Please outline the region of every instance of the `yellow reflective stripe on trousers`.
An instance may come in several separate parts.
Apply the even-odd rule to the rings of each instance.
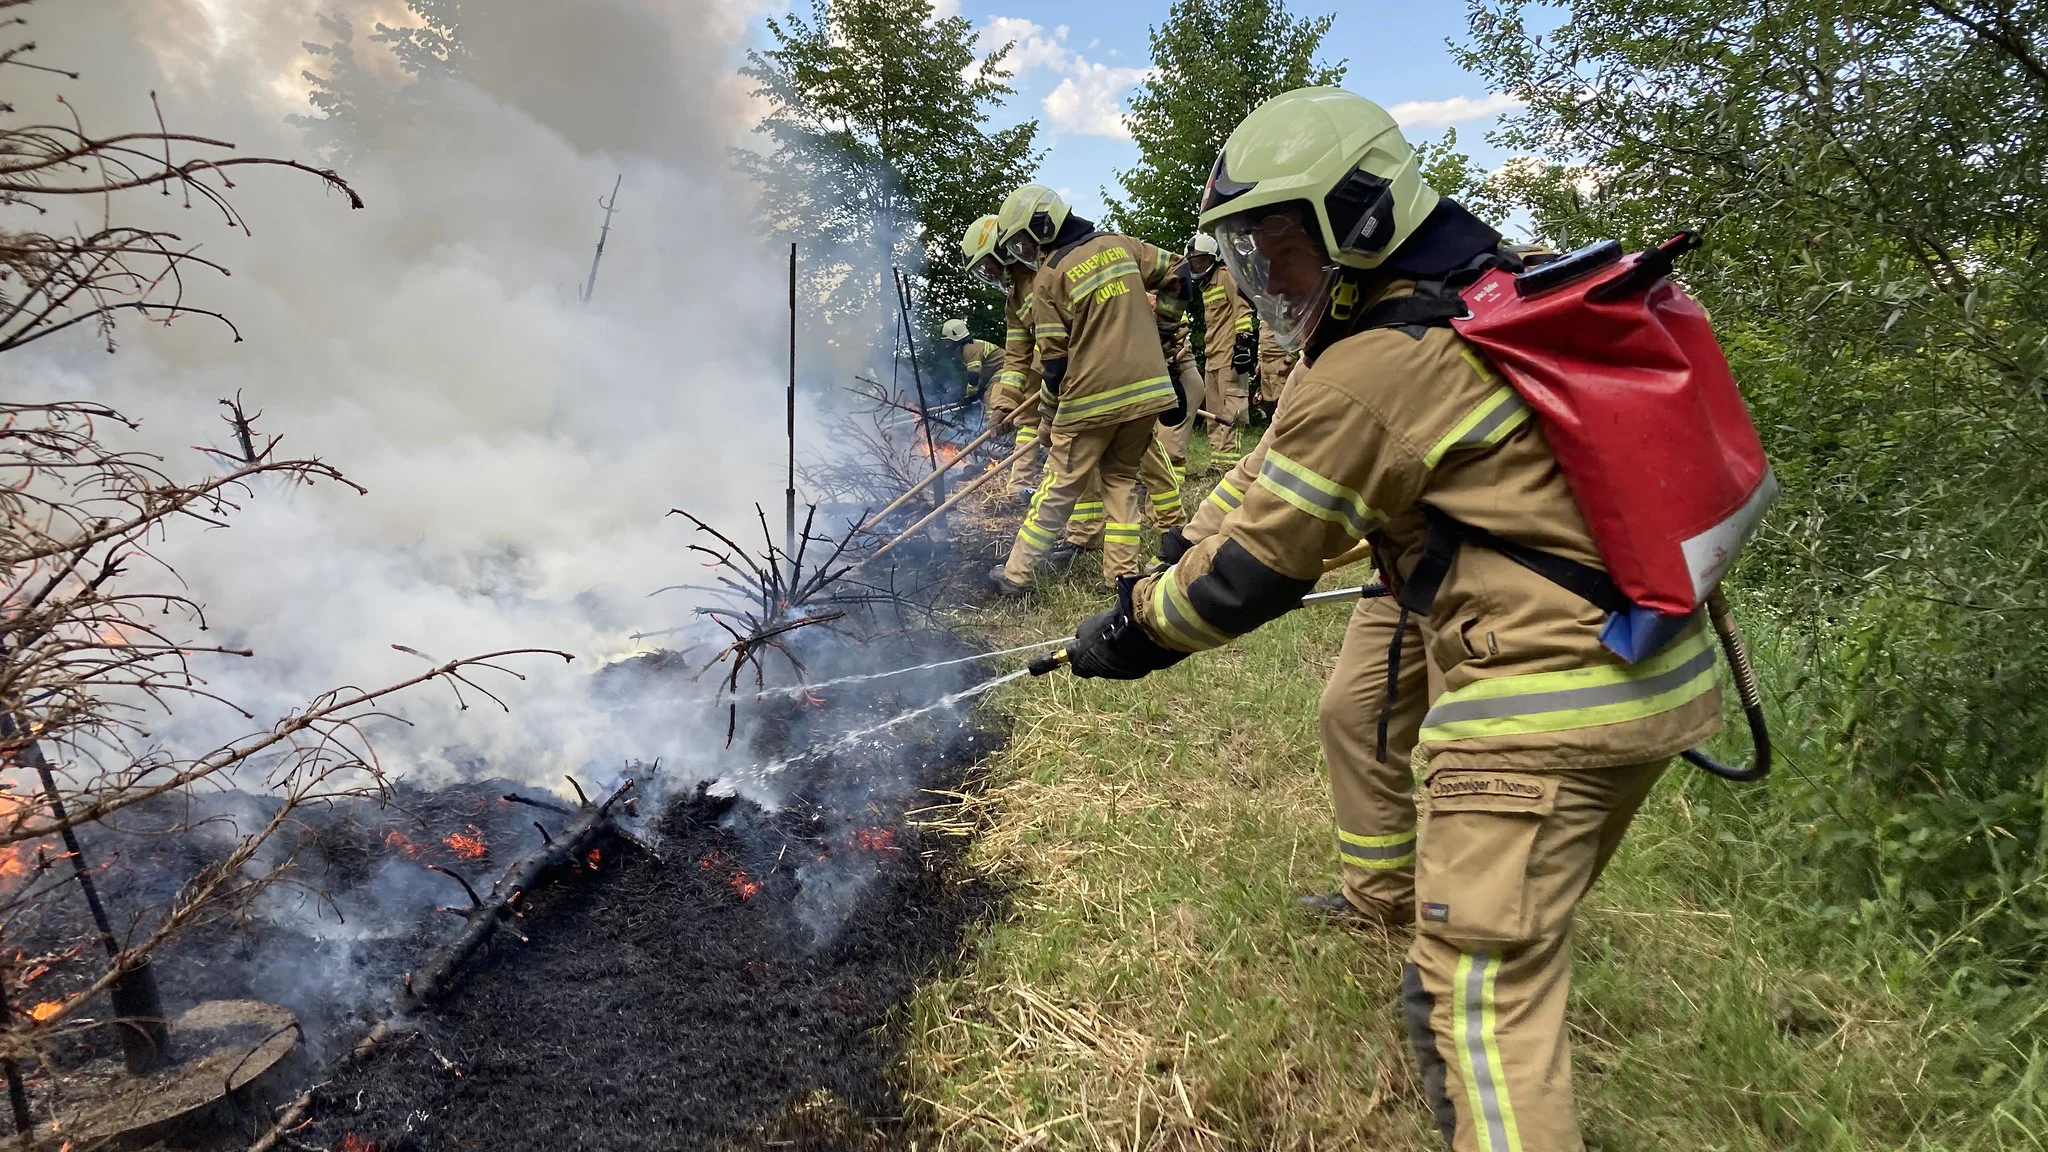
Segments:
[[[1066,400],[1060,404],[1058,417],[1061,421],[1104,414],[1163,398],[1171,401],[1174,395],[1171,380],[1163,376],[1135,382],[1085,396]]]
[[[1035,441],[1038,434],[1035,426],[1025,426],[1017,429],[1015,436],[1014,444],[1021,447]]]
[[[1715,684],[1715,654],[1704,629],[1695,624],[1686,634],[1650,659],[1635,665],[1616,664],[1482,680],[1440,696],[1425,717],[1418,739],[1429,743],[1507,735],[1536,734],[1627,722],[1671,710],[1706,694]]]
[[[1208,502],[1213,503],[1227,513],[1233,511],[1242,504],[1243,493],[1230,484],[1227,477],[1218,482],[1207,498]]]
[[[1047,467],[1038,487],[1033,494],[1025,519],[1019,530],[1018,539],[1028,541],[1033,547],[1048,548],[1053,544],[1051,530],[1037,526],[1042,504],[1057,480],[1057,472]]]
[[[1140,525],[1110,522],[1105,524],[1104,539],[1109,542],[1136,544],[1140,541]]]
[[[1192,651],[1205,651],[1228,643],[1231,637],[1215,629],[1200,617],[1179,589],[1175,572],[1170,569],[1155,578],[1152,596],[1152,604],[1155,619],[1173,640]]]
[[[1368,507],[1356,491],[1328,479],[1270,448],[1257,482],[1291,505],[1311,516],[1340,525],[1353,539],[1360,539],[1385,519]]]
[[[1458,448],[1495,444],[1528,420],[1531,412],[1524,398],[1511,386],[1501,385],[1436,443],[1423,458],[1424,467],[1434,468],[1449,451]]]
[[[1101,501],[1084,501],[1076,504],[1069,518],[1070,521],[1088,522],[1105,519],[1105,504]]]
[[[1407,867],[1413,864],[1416,856],[1417,834],[1413,829],[1400,833],[1387,835],[1363,835],[1347,832],[1340,828],[1338,834],[1340,852],[1345,862],[1369,870],[1387,870]]]
[[[1496,978],[1501,964],[1498,955],[1460,953],[1454,972],[1453,1015],[1459,1062],[1475,1135],[1481,1152],[1521,1152],[1522,1146],[1497,1042]]]

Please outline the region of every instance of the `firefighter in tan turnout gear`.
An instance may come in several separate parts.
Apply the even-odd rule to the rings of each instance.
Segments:
[[[986,386],[994,375],[1001,360],[1001,350],[989,342],[970,338],[966,321],[955,318],[942,324],[941,337],[948,350],[956,359],[963,383],[963,399],[971,402],[980,398]]]
[[[1238,290],[1232,274],[1222,263],[1213,236],[1199,232],[1189,247],[1184,266],[1189,283],[1184,292],[1200,300],[1204,321],[1204,387],[1201,395],[1188,397],[1190,411],[1201,409],[1211,413],[1208,432],[1212,453],[1227,457],[1237,455],[1235,429],[1246,421],[1248,410],[1248,381],[1254,365],[1255,329],[1253,310]],[[1169,430],[1168,449],[1178,459],[1185,460],[1187,442],[1193,425],[1192,418]]]
[[[992,421],[1017,414],[1009,479],[1010,490],[1020,503],[1029,499],[1034,488],[1043,447],[1040,442],[1038,403],[1039,382],[1031,334],[1026,318],[1029,308],[1031,270],[1008,259],[998,246],[998,217],[983,216],[970,226],[961,244],[970,272],[1005,294],[1005,343],[988,391],[987,416]]]
[[[1136,489],[1146,453],[1154,443],[1158,415],[1175,410],[1183,402],[1165,364],[1155,310],[1146,293],[1164,283],[1172,264],[1171,255],[1139,239],[1097,231],[1092,223],[1073,214],[1056,192],[1039,185],[1025,185],[1010,194],[998,215],[1002,247],[1013,260],[1034,269],[1029,316],[1042,380],[1040,402],[1048,420],[1047,476],[1037,491],[1006,563],[990,573],[992,583],[1003,595],[1021,595],[1034,568],[1050,549],[1094,479],[1100,480],[1105,516],[1102,564],[1106,583],[1138,572],[1140,536]]]
[[[1444,1135],[1459,1152],[1557,1152],[1582,1148],[1571,1085],[1566,1020],[1573,910],[1617,849],[1635,811],[1671,758],[1719,727],[1714,655],[1699,619],[1655,655],[1628,665],[1600,644],[1604,611],[1493,547],[1459,543],[1437,529],[1450,522],[1596,569],[1600,559],[1554,455],[1513,387],[1448,327],[1401,322],[1418,286],[1452,279],[1501,251],[1499,235],[1420,180],[1417,157],[1379,105],[1334,88],[1285,93],[1253,111],[1218,156],[1200,226],[1215,233],[1230,265],[1282,347],[1303,349],[1308,369],[1285,392],[1255,478],[1212,536],[1192,545],[1166,572],[1120,587],[1119,606],[1081,623],[1069,654],[1077,675],[1135,678],[1218,646],[1299,606],[1325,562],[1369,536],[1403,604],[1426,619],[1407,655],[1424,652],[1438,686],[1417,731],[1416,758],[1423,768],[1423,821],[1412,844],[1400,832],[1353,847],[1359,860],[1388,865],[1413,852],[1417,923],[1401,991],[1422,1082]],[[1380,628],[1351,634],[1335,676],[1365,683]],[[1330,686],[1335,706],[1382,710],[1338,678]],[[1362,752],[1341,734],[1323,752],[1334,761]]]

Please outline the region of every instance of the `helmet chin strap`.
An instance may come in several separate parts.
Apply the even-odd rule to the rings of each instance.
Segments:
[[[1323,314],[1304,343],[1302,351],[1305,357],[1313,359],[1330,346],[1354,332],[1365,311],[1363,305],[1374,296],[1393,278],[1393,274],[1383,269],[1361,270],[1339,265],[1339,275],[1333,280]]]

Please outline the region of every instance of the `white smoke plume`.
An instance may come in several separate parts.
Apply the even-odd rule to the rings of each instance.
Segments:
[[[150,195],[115,202],[127,222],[171,228],[234,274],[193,279],[192,300],[230,315],[244,340],[199,317],[166,328],[126,321],[112,357],[83,330],[9,357],[9,389],[105,402],[144,422],[139,442],[187,470],[205,466],[189,445],[225,443],[216,400],[239,394],[290,454],[318,454],[370,490],[362,497],[336,487],[258,491],[228,530],[176,529],[161,551],[209,610],[213,642],[254,648],[255,659],[207,664],[210,687],[268,721],[326,686],[382,684],[422,670],[395,642],[440,658],[511,647],[563,648],[577,661],[522,660],[527,682],[492,681],[512,707],[458,710],[437,688],[393,709],[413,725],[379,732],[385,763],[420,783],[475,769],[542,782],[662,756],[684,779],[704,773],[724,735],[672,701],[642,701],[626,716],[591,699],[587,678],[604,662],[643,648],[629,633],[683,623],[690,602],[647,593],[700,576],[677,505],[753,536],[753,501],[780,513],[787,254],[758,240],[747,184],[732,172],[726,149],[744,143],[753,113],[735,71],[748,5],[709,0],[490,0],[466,5],[462,33],[472,59],[464,79],[425,86],[428,114],[366,125],[340,170],[368,203],[355,213],[302,175],[267,171],[239,178],[231,197],[250,222],[246,238],[205,209]],[[357,62],[395,87],[405,81],[372,28],[412,19],[400,0],[53,0],[27,9],[38,62],[83,73],[78,83],[12,71],[8,96],[27,118],[69,121],[60,92],[94,132],[151,126],[153,91],[171,129],[232,141],[245,153],[315,159],[307,135],[285,117],[310,112],[302,69],[329,67],[300,43],[326,40],[316,16],[336,12],[353,20]],[[159,735],[195,747],[251,726],[225,709],[191,709]],[[597,202],[623,172],[623,193],[591,304],[577,302],[601,216]]]

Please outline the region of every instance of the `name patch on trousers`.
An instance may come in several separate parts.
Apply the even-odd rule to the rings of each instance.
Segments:
[[[1441,777],[1429,784],[1429,796],[1433,799],[1445,799],[1473,796],[1495,796],[1529,800],[1540,800],[1546,792],[1542,785],[1524,778],[1477,774],[1458,774]]]
[[[1447,903],[1424,902],[1419,905],[1422,920],[1443,923],[1448,923],[1450,919],[1450,907]]]

